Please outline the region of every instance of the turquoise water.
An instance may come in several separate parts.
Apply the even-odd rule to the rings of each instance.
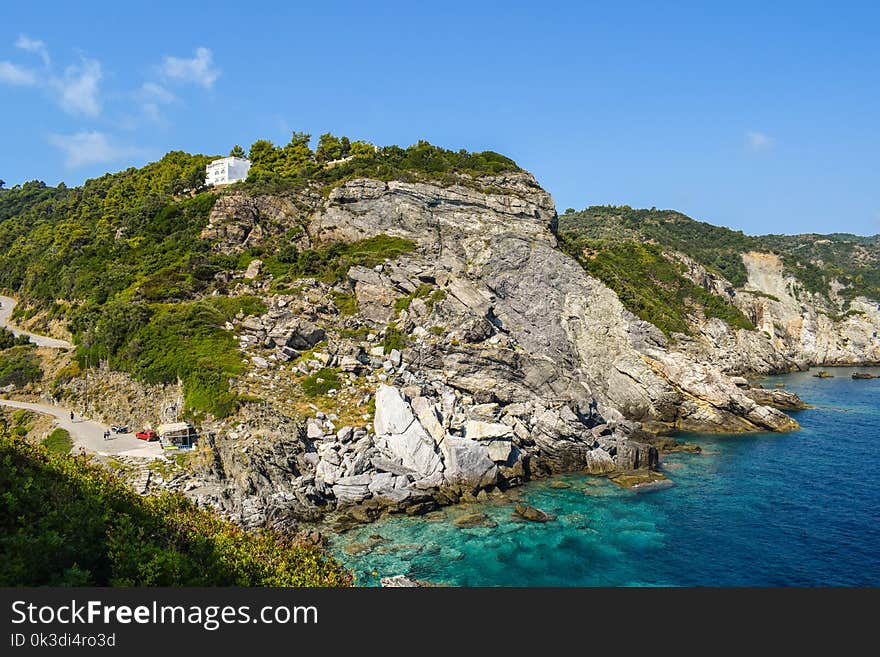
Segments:
[[[880,585],[880,380],[852,380],[850,368],[834,368],[835,379],[818,379],[805,372],[764,379],[766,388],[780,381],[816,408],[794,413],[803,429],[794,433],[739,436],[684,435],[684,439],[701,444],[703,453],[666,455],[661,468],[675,485],[649,493],[628,492],[602,478],[572,475],[529,484],[518,491],[523,501],[558,517],[545,525],[512,520],[512,503],[458,506],[424,518],[395,517],[350,531],[336,539],[334,552],[356,575],[360,585],[377,585],[380,577],[400,574],[441,584],[468,586],[691,586]],[[451,523],[456,517],[477,511],[485,513],[497,527],[458,528]],[[552,481],[570,483],[570,488],[552,488]]]

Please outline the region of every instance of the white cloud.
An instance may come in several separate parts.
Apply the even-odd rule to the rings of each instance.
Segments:
[[[49,143],[63,152],[65,156],[65,165],[70,168],[76,168],[89,165],[113,162],[137,154],[137,149],[113,144],[104,133],[93,131],[83,131],[69,135],[50,134],[48,138]]]
[[[209,89],[221,74],[221,70],[214,66],[212,51],[204,47],[198,47],[195,52],[195,57],[189,59],[170,56],[165,56],[161,70],[163,75],[169,79],[181,82],[189,82],[201,85]]]
[[[83,58],[80,65],[72,65],[67,67],[63,78],[52,78],[50,83],[59,95],[59,101],[62,109],[71,114],[81,114],[92,117],[99,116],[102,108],[99,96],[99,83],[102,78],[102,71],[100,61]]]
[[[26,35],[20,34],[14,46],[20,49],[36,54],[43,60],[44,65],[48,68],[51,64],[51,60],[49,56],[47,45],[42,40],[32,39]]]
[[[138,93],[140,98],[148,102],[154,102],[160,104],[168,104],[176,101],[177,97],[170,91],[158,84],[151,82],[146,82],[141,87]]]
[[[35,86],[38,82],[37,76],[31,70],[20,67],[8,61],[0,61],[0,81],[11,85],[28,86]]]
[[[161,107],[167,105],[178,102],[177,96],[163,86],[153,82],[145,82],[133,95],[134,99],[140,103],[141,114],[151,122],[159,124],[164,123]]]
[[[775,145],[775,139],[765,133],[757,131],[746,131],[745,135],[746,139],[746,144],[749,150],[753,152],[761,152],[769,150]]]

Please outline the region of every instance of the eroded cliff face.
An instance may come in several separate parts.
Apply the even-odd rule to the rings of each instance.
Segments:
[[[387,235],[414,241],[416,250],[373,267],[351,266],[344,282],[298,281],[295,290],[273,291],[271,276],[254,271],[230,274],[231,293],[259,294],[270,309],[261,317],[241,317],[227,327],[237,337],[249,372],[234,384],[237,391],[263,402],[245,404],[236,417],[206,424],[207,442],[192,497],[222,509],[246,527],[268,524],[284,527],[339,509],[366,520],[387,509],[417,513],[556,471],[579,470],[601,473],[657,467],[658,451],[652,431],[677,428],[698,431],[784,431],[798,427],[786,414],[762,403],[776,398],[752,394],[724,373],[744,370],[742,357],[727,350],[764,349],[762,361],[782,368],[789,358],[758,332],[735,332],[708,322],[701,337],[670,343],[659,330],[628,312],[614,293],[556,247],[554,202],[530,175],[522,173],[480,179],[479,184],[458,185],[350,180],[324,196],[307,192],[292,200],[230,195],[220,199],[203,236],[216,250],[231,253],[284,234],[304,248]],[[335,411],[301,401],[301,378],[328,376],[337,377],[325,400]],[[732,287],[693,267],[706,285],[738,297]],[[341,310],[340,298],[354,298],[357,308]]]
[[[742,289],[737,290],[722,278],[708,272],[698,264],[690,261],[687,274],[693,281],[717,293],[721,291],[751,319],[756,327],[756,331],[734,330],[719,320],[698,321],[699,336],[692,339],[683,338],[680,349],[695,360],[716,366],[728,374],[781,372],[815,366],[874,364],[880,362],[880,303],[861,297],[848,303],[832,292],[829,298],[806,291],[797,279],[785,273],[782,259],[775,254],[751,252],[742,255],[748,274],[748,281]]]
[[[627,312],[613,292],[589,275],[571,258],[554,247],[555,210],[551,199],[527,173],[486,180],[490,194],[463,187],[441,188],[432,185],[356,180],[334,190],[323,208],[312,217],[308,229],[314,240],[353,240],[384,233],[414,239],[422,248],[422,264],[449,294],[443,310],[459,325],[470,319],[485,323],[514,342],[518,360],[516,371],[500,379],[476,372],[462,384],[469,392],[509,403],[529,398],[569,406],[585,417],[593,415],[613,422],[626,419],[644,422],[647,427],[672,426],[697,430],[728,428],[734,430],[770,429],[783,431],[796,425],[774,410],[758,411],[754,403],[715,372],[670,351],[660,331]]]

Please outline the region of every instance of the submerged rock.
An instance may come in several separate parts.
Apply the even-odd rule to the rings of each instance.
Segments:
[[[532,522],[544,523],[555,519],[556,517],[539,509],[523,504],[516,504],[514,514],[520,518]]]
[[[453,521],[453,525],[459,528],[488,527],[496,527],[497,523],[482,512],[473,512],[459,517]]]
[[[667,477],[661,473],[648,469],[643,469],[627,472],[623,472],[609,478],[612,482],[624,488],[631,489],[636,489],[643,488],[649,485],[655,485],[659,482],[664,482],[668,481]],[[666,485],[671,485],[671,481]]]

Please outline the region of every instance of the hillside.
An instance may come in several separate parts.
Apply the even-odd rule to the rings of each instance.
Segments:
[[[740,254],[752,251],[775,253],[782,257],[787,271],[799,280],[806,291],[828,296],[832,294],[832,280],[843,286],[838,292],[845,301],[860,296],[880,300],[880,236],[865,237],[842,233],[823,235],[810,234],[749,236],[741,232],[694,220],[681,213],[669,210],[635,209],[628,206],[593,206],[577,212],[568,212],[560,216],[559,230],[573,239],[616,244],[622,242],[653,242],[663,248],[684,253],[712,271],[721,275],[736,287],[743,287],[747,281],[747,271]]]
[[[571,469],[614,475],[630,484],[655,480],[660,451],[677,446],[659,433],[682,430],[721,432],[790,431],[799,425],[779,409],[799,407],[784,391],[763,391],[734,376],[820,365],[880,360],[879,310],[855,298],[850,304],[806,292],[787,275],[784,262],[748,237],[681,219],[661,222],[649,211],[582,222],[590,228],[575,233],[564,216],[560,233],[553,201],[533,177],[503,155],[445,150],[422,142],[408,148],[372,146],[324,134],[314,151],[302,134],[283,147],[260,141],[251,146],[254,173],[246,182],[206,191],[199,179],[206,157],[174,152],[156,163],[99,178],[71,190],[32,183],[0,192],[0,284],[20,299],[16,321],[74,341],[74,355],[12,344],[1,356],[13,396],[52,399],[105,423],[144,426],[187,417],[203,434],[195,450],[155,466],[132,457],[104,463],[147,495],[169,488],[229,516],[244,527],[293,531],[300,523],[324,520],[336,528],[389,513],[425,513],[441,505],[496,496],[530,479]]]
[[[0,586],[348,586],[350,576],[318,547],[299,543],[275,533],[249,534],[207,511],[198,509],[180,495],[165,494],[143,498],[135,494],[123,481],[82,457],[74,457],[33,446],[9,433],[4,421],[0,426],[0,487],[4,492],[0,515]]]

